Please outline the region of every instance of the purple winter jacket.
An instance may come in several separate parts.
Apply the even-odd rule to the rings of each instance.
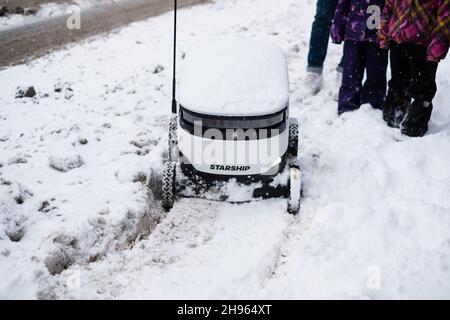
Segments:
[[[338,44],[346,40],[362,42],[363,41],[374,42],[378,43],[378,30],[376,27],[370,28],[368,26],[368,22],[373,14],[368,11],[369,6],[379,6],[378,14],[383,11],[385,0],[339,0],[337,6],[331,30],[331,35],[333,42]]]

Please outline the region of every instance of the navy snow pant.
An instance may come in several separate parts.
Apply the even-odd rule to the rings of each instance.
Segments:
[[[338,111],[339,115],[344,112],[356,110],[363,104],[369,103],[374,108],[381,109],[386,92],[387,83],[386,76],[388,61],[388,50],[382,49],[375,43],[367,42],[345,41],[344,48],[344,65],[342,83],[339,94]],[[366,81],[362,84],[365,71],[366,73]]]
[[[308,56],[308,66],[307,71],[310,72],[322,73],[324,63],[327,53],[330,31],[338,0],[317,0],[316,14],[314,20],[312,27],[310,39],[310,46]],[[338,71],[342,70],[342,60],[337,69]]]

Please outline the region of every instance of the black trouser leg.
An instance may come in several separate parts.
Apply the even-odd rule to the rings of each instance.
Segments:
[[[391,78],[388,84],[388,93],[383,103],[383,118],[390,127],[399,127],[405,116],[410,99],[407,94],[407,91],[409,87],[411,76],[409,65],[407,47],[391,42],[390,56]]]
[[[388,97],[393,98],[406,98],[406,91],[409,85],[410,77],[411,79],[408,60],[408,53],[405,47],[395,43],[391,43],[390,55],[391,77],[389,84]]]
[[[436,80],[437,63],[427,62],[426,58],[427,54],[427,49],[421,46],[412,44],[406,44],[411,77],[411,81],[408,88],[408,92],[409,96],[415,99],[421,99],[431,103],[437,91]]]
[[[436,76],[437,64],[426,60],[427,51],[426,47],[409,43],[401,44],[392,43],[390,54],[391,71],[392,77],[389,83],[389,89],[388,96],[393,96],[397,98],[402,98],[408,96],[415,99],[417,98],[424,99],[431,102],[435,95],[437,90],[435,78]]]
[[[402,133],[411,136],[423,136],[428,130],[428,123],[430,119],[433,107],[432,102],[437,90],[436,79],[437,63],[427,62],[426,58],[427,54],[427,48],[413,44],[403,44],[406,49],[410,73],[411,78],[407,90],[408,95],[414,100],[408,107],[407,114],[401,126]]]

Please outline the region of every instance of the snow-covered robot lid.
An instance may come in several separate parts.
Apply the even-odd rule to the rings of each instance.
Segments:
[[[287,106],[289,99],[289,83],[286,59],[284,52],[278,47],[272,44],[250,40],[236,39],[238,40],[215,40],[196,44],[186,55],[182,68],[178,89],[178,102],[185,108],[191,111],[211,115],[234,116],[250,116],[270,114],[281,110]]]

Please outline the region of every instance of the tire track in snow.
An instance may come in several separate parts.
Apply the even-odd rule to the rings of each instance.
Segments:
[[[133,248],[112,254],[97,262],[84,266],[75,266],[55,278],[51,285],[42,289],[59,298],[211,298],[236,297],[258,291],[263,283],[272,273],[277,260],[285,233],[292,220],[286,212],[284,200],[270,200],[238,205],[234,204],[213,202],[196,199],[180,199],[172,210],[147,238],[136,243]],[[65,283],[77,271],[81,280],[81,286],[73,290],[67,290]]]
[[[168,214],[164,213],[162,209],[154,207],[152,211],[159,212],[160,220],[153,230],[142,235],[143,237],[126,248],[112,252],[95,262],[83,265],[74,265],[60,275],[50,279],[46,279],[41,288],[41,296],[57,298],[67,297],[78,298],[88,296],[94,298],[106,297],[113,298],[121,294],[125,287],[120,282],[133,283],[133,279],[114,279],[115,277],[122,278],[120,274],[132,275],[139,272],[142,268],[161,269],[178,261],[192,249],[204,242],[208,242],[211,237],[207,229],[203,229],[199,226],[206,225],[208,221],[214,220],[213,210],[214,204],[205,202],[196,204],[188,210],[182,205],[177,206]],[[81,274],[81,286],[78,291],[72,292],[66,288],[66,284],[72,275],[77,273]]]

